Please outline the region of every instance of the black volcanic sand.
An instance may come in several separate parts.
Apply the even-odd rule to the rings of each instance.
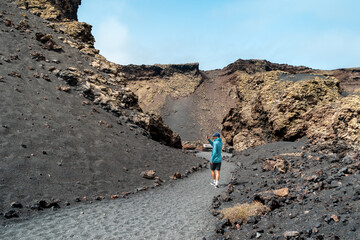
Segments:
[[[255,199],[264,200],[255,196],[261,193],[270,190],[285,188],[289,188],[289,195],[283,198],[273,198],[269,201],[264,201],[268,206],[272,206],[273,210],[264,216],[250,218],[249,222],[242,224],[239,230],[234,224],[225,224],[219,220],[217,224],[218,233],[224,231],[223,234],[215,234],[213,239],[284,239],[283,234],[287,231],[299,231],[299,238],[291,239],[351,239],[356,240],[360,239],[360,174],[359,153],[350,151],[343,146],[316,147],[308,143],[306,139],[295,142],[277,142],[245,150],[230,159],[230,160],[238,165],[231,182],[234,192],[225,195],[230,197],[233,201],[224,201],[219,197],[221,204],[220,209],[233,206],[238,203],[252,203]],[[290,167],[286,174],[279,171],[263,171],[262,166],[265,159],[274,159],[275,156],[280,156],[288,162]],[[331,217],[335,214],[338,219]]]
[[[19,210],[21,215],[31,211],[27,207],[40,200],[51,201],[60,200],[59,206],[64,206],[67,200],[72,205],[77,197],[84,203],[83,197],[86,196],[88,202],[101,195],[107,198],[111,195],[131,191],[144,186],[153,186],[154,181],[142,178],[140,174],[143,170],[152,169],[156,170],[156,175],[166,181],[175,172],[183,173],[204,160],[185,154],[180,150],[169,148],[142,135],[140,130],[129,126],[118,118],[87,101],[74,87],[69,92],[59,91],[57,87],[67,85],[48,70],[52,66],[60,70],[70,67],[81,69],[87,68],[97,72],[89,64],[90,59],[82,55],[76,50],[58,40],[59,35],[46,26],[44,20],[19,9],[9,1],[2,1],[0,5],[0,154],[0,213],[5,213],[11,209],[10,202],[19,201],[25,207]],[[60,53],[43,49],[43,45],[35,39],[35,32],[51,33],[56,41],[64,50]],[[24,19],[22,12],[27,14],[31,32],[15,29],[14,25],[5,26],[4,19],[9,18],[13,24],[17,24]],[[44,55],[45,60],[35,61],[30,54],[35,51]],[[39,79],[33,76],[39,74]],[[0,215],[1,220],[6,219]]]

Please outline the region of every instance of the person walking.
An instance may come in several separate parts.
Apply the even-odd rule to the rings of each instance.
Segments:
[[[212,176],[213,182],[211,182],[211,185],[214,185],[217,189],[219,183],[220,173],[222,158],[221,153],[223,144],[219,133],[215,132],[213,135],[214,142],[213,140],[212,142],[208,136],[207,135],[207,139],[209,143],[213,146],[212,151],[212,153],[210,161],[210,168]]]

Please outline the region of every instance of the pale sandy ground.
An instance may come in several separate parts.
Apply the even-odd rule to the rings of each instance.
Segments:
[[[110,200],[99,202],[89,205],[82,205],[71,207],[54,212],[50,211],[25,221],[4,227],[0,225],[0,239],[38,239],[156,239],[201,239],[212,234],[216,220],[208,211],[213,197],[223,192],[231,176],[230,170],[235,168],[231,163],[223,162],[221,181],[221,186],[217,189],[210,185],[210,170],[206,169],[200,171],[183,180],[178,180],[161,187],[134,195],[127,199]]]

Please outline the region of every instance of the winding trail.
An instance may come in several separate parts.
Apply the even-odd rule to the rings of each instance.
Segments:
[[[223,162],[220,188],[217,189],[210,185],[210,174],[209,169],[204,169],[195,173],[184,179],[171,182],[161,187],[136,194],[127,199],[108,200],[86,205],[80,205],[62,209],[54,212],[47,212],[21,222],[6,226],[0,226],[0,239],[27,239],[117,239],[201,239],[213,233],[216,219],[208,212],[213,197],[223,192],[231,176],[232,163]]]

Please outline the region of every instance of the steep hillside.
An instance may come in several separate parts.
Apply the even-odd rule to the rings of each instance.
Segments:
[[[3,0],[0,6],[0,126],[0,196],[0,214],[8,217],[17,216],[16,212],[10,212],[10,203],[18,201],[24,206],[22,212],[54,206],[72,204],[76,201],[88,202],[115,194],[121,196],[161,184],[161,179],[149,180],[144,178],[139,174],[145,170],[155,169],[157,176],[166,181],[175,172],[185,173],[191,167],[200,165],[201,160],[183,153],[179,150],[164,145],[169,145],[180,148],[181,144],[179,136],[171,131],[158,115],[143,113],[134,94],[125,85],[118,75],[95,66],[95,55],[91,55],[90,51],[83,53],[84,48],[96,52],[89,42],[84,44],[79,38],[75,39],[70,34],[59,31],[53,24],[20,8],[13,1]],[[25,7],[34,12],[33,0]],[[66,1],[56,1],[62,4]]]

